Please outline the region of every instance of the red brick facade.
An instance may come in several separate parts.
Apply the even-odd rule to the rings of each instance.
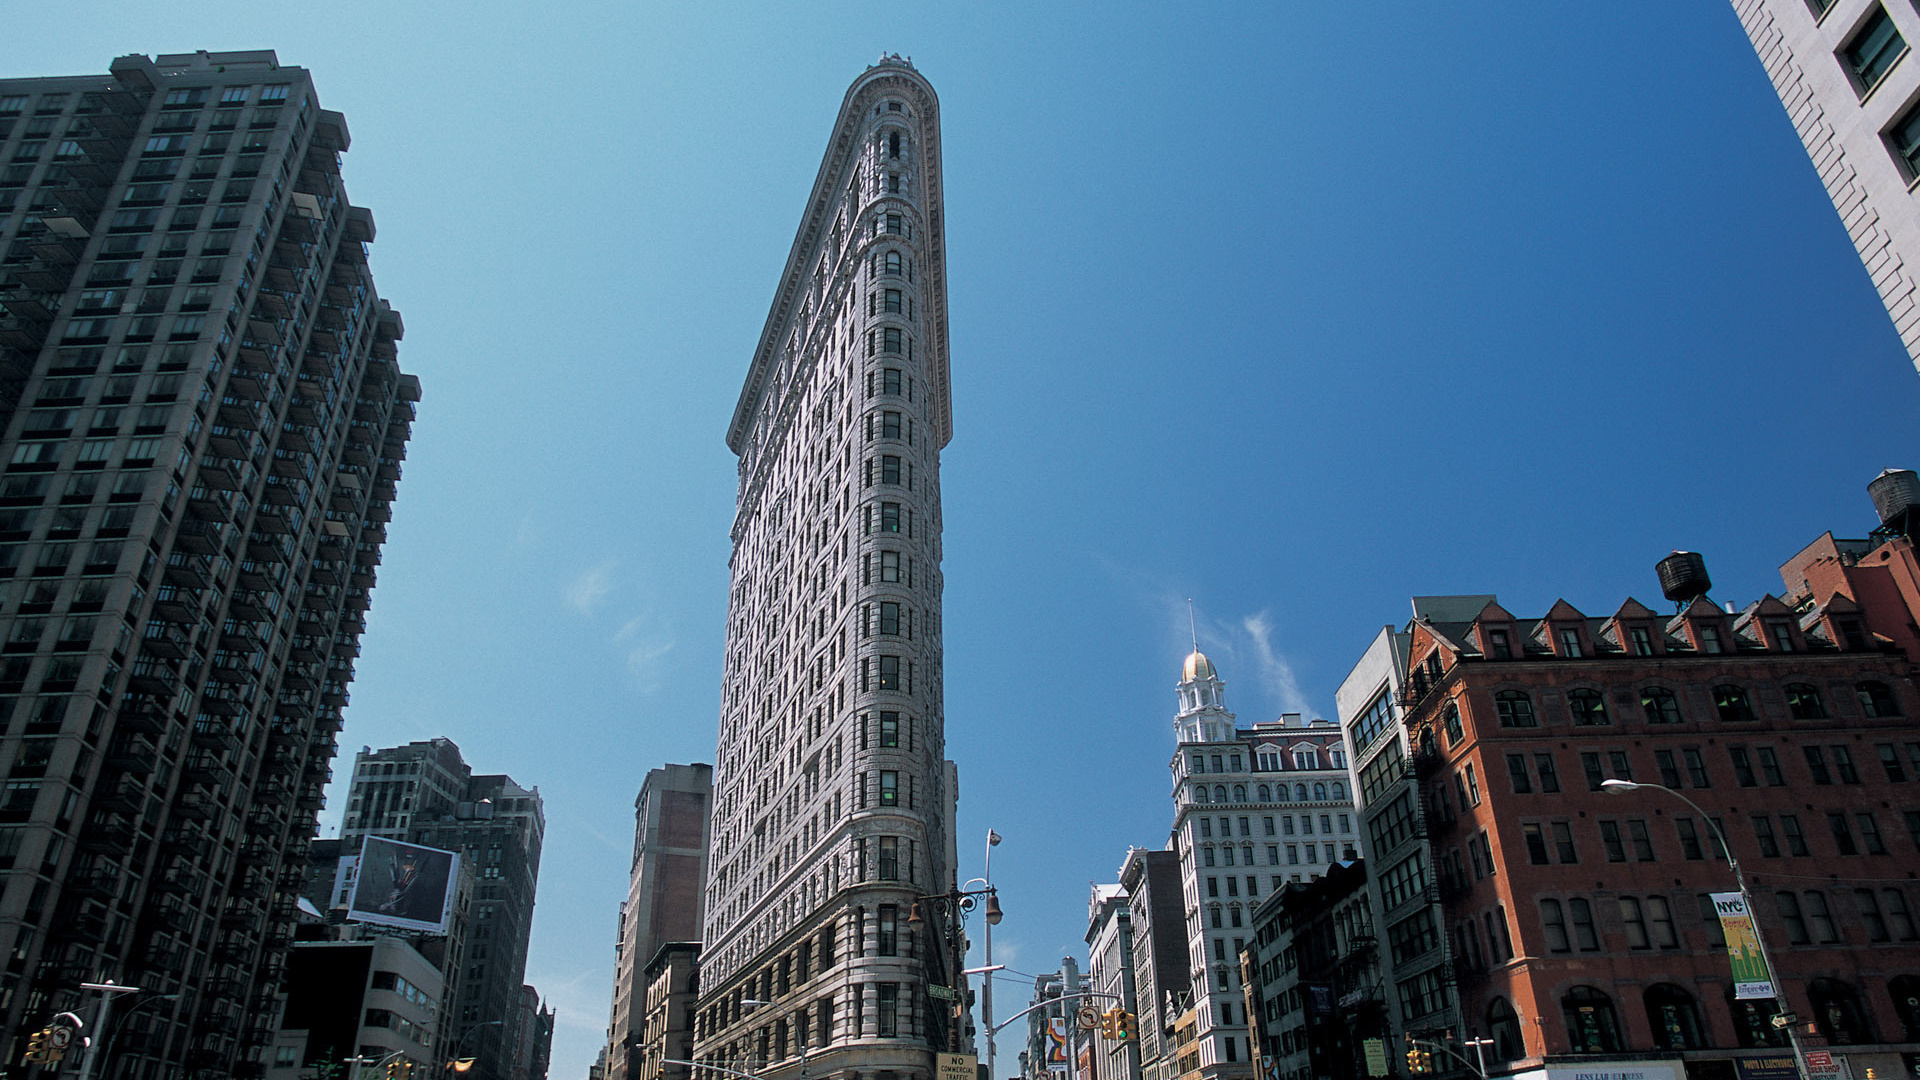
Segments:
[[[1722,828],[1747,878],[1756,913],[1810,1048],[1827,1044],[1895,1054],[1920,1051],[1920,707],[1907,647],[1920,648],[1913,548],[1903,539],[1843,551],[1829,535],[1784,567],[1790,598],[1766,597],[1735,616],[1700,598],[1670,617],[1629,600],[1609,617],[1592,618],[1559,601],[1543,618],[1518,619],[1494,602],[1469,623],[1413,623],[1405,704],[1447,926],[1429,927],[1423,914],[1382,930],[1386,950],[1436,932],[1447,937],[1467,1029],[1496,1039],[1487,1056],[1510,1072],[1566,1053],[1647,1054],[1688,1059],[1690,1073],[1728,1075],[1739,1048],[1770,1045],[1772,1002],[1733,1002],[1728,961],[1705,895],[1735,889],[1710,823],[1673,795],[1646,789],[1618,795],[1597,790],[1608,777],[1664,785],[1694,800]]]

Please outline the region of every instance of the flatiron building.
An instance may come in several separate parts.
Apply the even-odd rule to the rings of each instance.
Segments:
[[[346,199],[339,162],[349,140],[345,117],[321,108],[308,73],[261,51],[120,57],[101,75],[0,80],[0,691],[0,956],[0,1052],[17,1062],[25,1035],[65,1009],[91,1019],[98,1000],[79,984],[109,980],[143,989],[117,1000],[107,1078],[262,1073],[305,869],[419,387],[395,365],[402,320],[376,293],[366,264],[373,217]]]
[[[944,906],[927,901],[915,922],[915,898],[953,889],[955,772],[945,757],[942,702],[940,451],[951,438],[939,111],[934,90],[909,62],[890,55],[853,81],[840,109],[726,437],[740,459],[730,596],[696,1022],[697,1058],[772,1076],[929,1077],[935,1051],[971,1049],[961,1012],[960,941]]]

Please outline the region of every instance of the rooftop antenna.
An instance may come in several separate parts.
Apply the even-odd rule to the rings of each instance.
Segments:
[[[1194,614],[1193,603],[1192,598],[1187,598],[1187,605],[1189,609],[1190,632],[1193,642],[1193,651],[1198,653],[1197,638],[1197,631]]]

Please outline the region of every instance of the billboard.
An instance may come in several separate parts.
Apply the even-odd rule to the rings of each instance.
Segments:
[[[371,836],[364,838],[347,912],[348,920],[437,934],[446,934],[453,904],[460,856],[454,852]]]

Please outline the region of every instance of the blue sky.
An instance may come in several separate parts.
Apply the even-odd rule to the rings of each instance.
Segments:
[[[1127,847],[1165,842],[1173,686],[1186,646],[1186,597],[1245,724],[1289,710],[1331,716],[1333,690],[1379,626],[1406,620],[1410,594],[1488,591],[1522,614],[1564,598],[1591,613],[1658,598],[1652,563],[1677,546],[1705,552],[1721,597],[1743,602],[1780,587],[1775,567],[1827,528],[1858,536],[1873,525],[1863,485],[1884,466],[1913,466],[1917,378],[1729,7],[1719,3],[1259,4],[369,4],[346,0],[320,8],[254,3],[23,5],[7,11],[0,66],[8,75],[102,72],[115,54],[268,47],[315,72],[323,103],[349,117],[348,190],[376,214],[375,280],[407,320],[400,363],[425,385],[341,749],[449,735],[477,767],[542,787],[550,823],[528,977],[561,1011],[551,1075],[583,1078],[606,1022],[616,907],[624,894],[635,788],[656,763],[712,759],[735,467],[722,436],[844,88],[882,50],[909,54],[943,98],[955,437],[944,458],[948,744],[961,769],[961,877],[974,875],[987,827],[1005,835],[993,867],[1006,909],[995,957],[1029,973],[1081,953],[1088,883],[1112,879]]]

